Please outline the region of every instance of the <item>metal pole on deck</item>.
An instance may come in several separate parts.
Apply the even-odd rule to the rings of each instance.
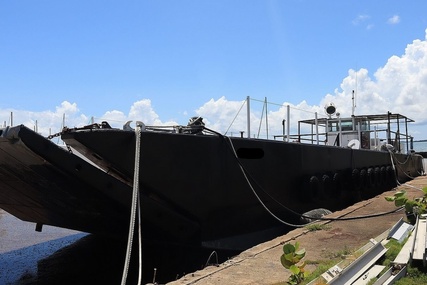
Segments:
[[[266,130],[267,140],[268,138],[268,115],[267,106],[268,108],[267,103],[267,97],[265,97],[265,107],[266,123]]]
[[[377,126],[374,126],[374,146],[377,151],[378,146],[377,141],[378,135],[377,130]]]
[[[285,124],[286,120],[284,118],[282,121],[282,129],[283,141],[285,141]]]
[[[387,116],[387,143],[390,144],[391,144],[391,134],[390,119],[391,112],[388,111]]]
[[[341,121],[341,117],[337,115],[338,119],[339,135],[339,145],[337,146],[341,146],[343,145],[342,140],[342,128]]]
[[[405,116],[405,129],[406,145],[407,146],[406,153],[408,154],[410,149],[412,150],[413,148],[412,143],[411,141],[411,146],[409,149],[409,143],[408,138],[409,140],[408,133],[408,129],[407,122],[408,124],[408,120]]]
[[[247,137],[250,138],[250,98],[251,97],[247,96]]]
[[[315,113],[315,125],[316,129],[315,127],[316,133],[316,142],[318,146],[319,144],[319,139],[318,124],[318,115],[316,111]]]
[[[290,105],[287,105],[287,142],[290,142]]]

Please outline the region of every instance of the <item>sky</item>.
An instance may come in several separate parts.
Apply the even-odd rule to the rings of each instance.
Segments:
[[[339,0],[180,0],[103,1],[79,0],[67,1],[31,0],[13,1],[2,0],[0,6],[0,126],[12,124],[23,124],[45,135],[61,131],[64,120],[67,127],[83,126],[90,123],[92,117],[97,122],[107,120],[113,125],[122,126],[127,120],[142,121],[148,125],[163,125],[186,124],[191,116],[202,116],[207,126],[221,132],[237,133],[245,128],[246,112],[243,104],[248,95],[251,99],[251,132],[255,133],[262,128],[266,117],[270,134],[281,134],[281,122],[286,116],[286,105],[291,107],[291,124],[295,129],[298,118],[314,118],[314,112],[325,117],[324,106],[332,101],[342,116],[350,116],[352,112],[352,90],[356,90],[355,115],[392,112],[403,114],[416,121],[409,129],[415,139],[427,139],[427,104],[427,2],[423,0],[404,1],[390,0]],[[269,101],[266,108],[268,115],[264,117],[263,100]]]

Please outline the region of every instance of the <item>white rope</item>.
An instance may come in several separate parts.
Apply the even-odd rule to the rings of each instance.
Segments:
[[[128,240],[127,246],[125,263],[122,278],[121,285],[125,285],[126,283],[130,262],[132,247],[133,238],[136,216],[137,213],[140,217],[139,198],[138,199],[139,186],[139,175],[140,153],[141,131],[141,125],[137,124],[135,131],[136,146],[135,149],[135,160],[134,175],[133,186],[132,203],[130,220]],[[142,255],[141,250],[142,245],[140,231],[140,218],[138,216],[139,226],[139,234],[140,249],[139,258],[139,273],[138,284],[141,284],[141,263],[142,265],[141,258]]]
[[[408,158],[407,159],[404,163],[401,163],[394,154],[390,150],[389,152],[393,170],[395,174],[395,177],[397,186],[402,186],[403,184],[398,180],[398,176],[397,167],[399,167],[403,174],[409,178],[410,180],[415,179],[415,177],[411,177],[411,176],[405,173],[400,165],[395,165],[394,161],[395,159],[398,163],[403,164],[407,162]],[[418,187],[405,183],[404,185],[410,188],[411,188],[422,191],[422,188]]]
[[[285,225],[298,228],[299,227],[304,227],[308,225],[308,224],[299,225],[290,223],[283,220],[276,216],[263,202],[259,196],[256,192],[246,174],[246,172],[243,167],[239,162],[238,164],[242,173],[254,195],[259,202],[268,213],[274,218],[281,223]],[[238,160],[238,157],[233,144],[230,137],[224,137],[229,140],[233,153],[236,159]]]

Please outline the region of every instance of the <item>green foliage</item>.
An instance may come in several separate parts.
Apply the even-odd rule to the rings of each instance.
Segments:
[[[400,279],[393,284],[398,285],[414,285],[427,284],[427,277],[426,273],[419,270],[420,269],[408,267],[408,271],[406,277]]]
[[[311,261],[306,260],[306,264],[317,264],[316,268],[314,271],[307,275],[303,283],[303,284],[307,284],[314,280],[320,276],[329,269],[338,263],[339,260],[335,259],[327,259],[329,260]],[[316,285],[318,284],[317,282]]]
[[[305,249],[300,249],[298,241],[293,245],[288,243],[283,246],[283,253],[280,259],[282,265],[292,273],[287,282],[287,284],[291,285],[295,285],[299,284],[303,281],[307,274],[305,270],[305,264],[302,260],[305,256],[306,252]]]
[[[346,259],[347,256],[355,254],[354,250],[347,246],[344,247],[344,248],[335,252],[324,252],[323,255],[327,258],[335,260],[336,259]]]
[[[408,213],[413,213],[416,215],[420,215],[426,213],[427,213],[427,187],[424,187],[422,190],[424,194],[422,197],[412,199],[408,199],[406,191],[402,190],[403,191],[398,191],[392,196],[388,196],[384,198],[388,201],[393,202],[394,202],[396,207],[405,207],[405,211]]]
[[[312,224],[305,226],[306,229],[310,231],[326,230],[330,229],[330,225],[324,224]]]
[[[388,250],[386,252],[384,256],[384,260],[382,263],[382,265],[389,267],[390,267],[391,264],[395,259],[401,250],[403,246],[407,240],[407,238],[401,243],[399,243],[399,241],[392,239],[389,240],[385,246]]]

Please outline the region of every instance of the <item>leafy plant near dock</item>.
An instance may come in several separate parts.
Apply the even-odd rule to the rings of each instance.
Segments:
[[[300,284],[305,278],[308,274],[305,269],[305,262],[301,260],[304,258],[306,253],[305,249],[299,249],[299,244],[297,241],[294,245],[288,243],[283,246],[283,253],[280,259],[282,264],[285,268],[290,270],[292,273],[287,282],[287,284],[291,285],[295,285]]]
[[[422,190],[424,194],[422,197],[420,197],[412,199],[408,198],[407,195],[406,191],[402,190],[403,191],[398,191],[392,196],[386,196],[385,198],[387,201],[394,202],[396,207],[404,207],[407,214],[408,218],[412,216],[415,217],[419,215],[427,213],[427,187],[424,187]]]

